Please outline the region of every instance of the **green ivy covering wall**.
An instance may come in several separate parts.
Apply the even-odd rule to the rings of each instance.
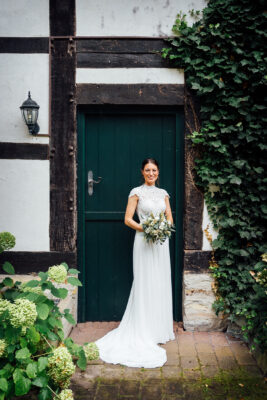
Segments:
[[[263,0],[210,0],[202,13],[191,11],[198,19],[191,28],[187,24],[185,15],[179,14],[173,28],[175,37],[168,40],[170,46],[162,49],[162,56],[169,59],[179,68],[184,68],[187,87],[193,90],[200,101],[200,111],[201,129],[191,135],[192,143],[202,146],[202,158],[196,160],[197,183],[203,190],[209,214],[214,225],[218,230],[218,237],[212,243],[217,263],[213,263],[210,267],[217,283],[217,297],[214,306],[216,312],[223,311],[229,315],[230,321],[241,320],[245,339],[252,343],[252,348],[258,347],[263,351],[267,345],[267,330],[266,261],[260,257],[266,250],[266,218],[267,210],[266,199],[267,195],[266,184],[266,124],[267,120],[266,107],[266,81],[267,77],[266,64],[266,13]],[[255,279],[257,275],[266,279]]]

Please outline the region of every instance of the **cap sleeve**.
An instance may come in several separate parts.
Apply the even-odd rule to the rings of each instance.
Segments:
[[[139,196],[139,188],[137,187],[135,188],[133,188],[130,192],[128,197],[131,197],[135,195]]]
[[[164,196],[164,197],[167,196],[170,198],[170,196],[166,190],[162,189]]]

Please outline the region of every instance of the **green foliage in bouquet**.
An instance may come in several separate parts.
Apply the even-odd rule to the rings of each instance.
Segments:
[[[243,327],[244,337],[251,345],[252,350],[257,346],[263,352],[267,347],[267,308],[266,293],[263,286],[255,281],[249,270],[258,262],[261,254],[266,252],[266,219],[267,215],[266,158],[264,152],[266,148],[266,81],[267,77],[266,58],[266,7],[263,0],[209,0],[201,15],[196,16],[197,20],[191,27],[187,24],[185,15],[181,13],[177,16],[173,30],[175,37],[168,39],[169,46],[162,50],[162,56],[169,59],[177,68],[184,68],[187,87],[199,98],[201,126],[197,131],[192,131],[190,137],[194,145],[201,146],[203,156],[196,159],[196,183],[203,190],[209,214],[218,233],[217,239],[213,241],[217,266],[212,265],[212,271],[217,283],[217,298],[214,304],[215,313],[222,311],[229,316],[230,321],[237,321],[241,314],[245,321]],[[263,276],[267,272],[260,272],[259,279]]]
[[[148,217],[142,224],[143,229],[144,233],[144,237],[147,242],[158,243],[163,244],[167,238],[170,238],[173,231],[175,231],[175,226],[168,221],[165,216],[164,212],[159,213],[161,214],[155,216],[152,212]]]
[[[51,267],[48,272],[39,272],[38,278],[22,283],[14,280],[10,277],[5,277],[0,284],[0,400],[23,396],[34,388],[38,391],[38,400],[58,399],[65,400],[73,400],[72,391],[68,389],[71,377],[76,368],[74,360],[81,369],[85,370],[87,362],[87,357],[84,347],[74,343],[70,338],[64,339],[62,317],[75,326],[75,321],[68,308],[61,312],[57,304],[57,299],[65,299],[68,293],[67,289],[63,287],[56,287],[53,282],[65,282],[75,286],[81,286],[79,279],[73,276],[80,272],[75,269],[69,269],[66,263]],[[15,271],[12,265],[7,262],[2,266],[5,272],[12,275]],[[7,248],[4,242],[2,248]],[[94,342],[89,345],[93,347]],[[97,359],[99,354],[95,353]],[[5,235],[9,240],[10,236]]]

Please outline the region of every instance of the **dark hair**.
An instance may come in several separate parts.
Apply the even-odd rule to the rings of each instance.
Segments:
[[[149,163],[151,163],[155,165],[155,167],[156,165],[159,171],[159,164],[157,160],[152,158],[147,158],[145,159],[144,159],[141,165],[141,170],[144,170],[145,165]],[[159,176],[156,181],[156,184],[160,185],[159,184]],[[142,177],[144,183],[144,178],[142,175]]]
[[[159,165],[158,161],[152,158],[147,158],[143,160],[141,167],[141,168],[143,171],[146,164],[151,163],[157,166],[158,170],[159,169]]]

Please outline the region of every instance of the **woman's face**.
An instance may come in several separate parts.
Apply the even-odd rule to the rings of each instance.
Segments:
[[[147,163],[144,167],[143,171],[142,169],[141,171],[144,178],[146,184],[149,185],[154,185],[157,179],[159,174],[159,170],[157,166],[155,164],[151,163]]]

